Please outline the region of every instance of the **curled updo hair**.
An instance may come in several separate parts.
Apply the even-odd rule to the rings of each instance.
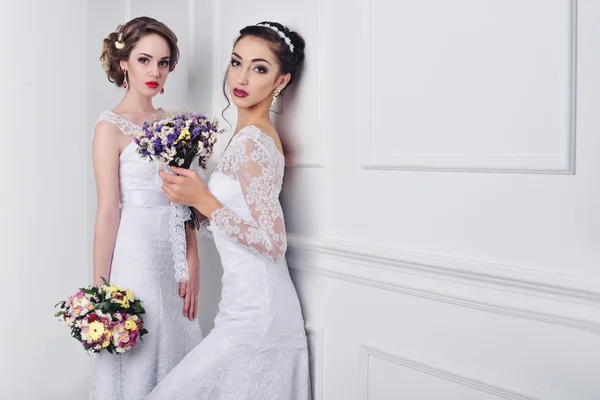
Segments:
[[[293,83],[301,67],[305,57],[304,48],[305,50],[305,41],[297,32],[289,30],[286,26],[276,22],[263,21],[256,25],[250,25],[245,27],[239,31],[239,35],[234,43],[234,47],[239,41],[245,37],[250,36],[265,40],[269,45],[279,64],[280,70],[280,74],[284,75],[289,73],[291,77],[287,85],[281,93],[282,96],[285,90]],[[285,41],[275,30],[265,26],[259,25],[269,25],[277,29],[290,39],[293,50],[293,52]],[[228,74],[226,71],[223,84],[223,92],[227,100],[228,104],[224,111],[228,108],[230,104],[226,89]]]
[[[291,77],[288,86],[293,82],[297,71],[304,59],[305,40],[296,32],[291,31],[280,23],[264,21],[256,25],[251,25],[240,30],[240,34],[234,43],[234,47],[243,38],[247,36],[253,36],[264,40],[269,43],[270,47],[277,59],[280,66],[280,72],[282,75],[290,73]],[[271,26],[277,29],[290,39],[293,48],[293,52],[283,38],[274,30],[268,27],[258,25],[264,25],[262,24]]]
[[[140,39],[148,35],[156,34],[165,39],[170,49],[170,55],[169,72],[173,71],[179,59],[179,50],[175,33],[163,23],[149,17],[138,17],[131,20],[124,25],[119,25],[115,32],[110,33],[103,41],[102,53],[100,59],[102,66],[106,73],[109,81],[119,87],[123,86],[125,79],[125,74],[120,65],[120,61],[129,59],[132,50]]]

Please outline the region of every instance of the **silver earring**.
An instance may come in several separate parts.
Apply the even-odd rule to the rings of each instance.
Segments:
[[[276,102],[278,97],[281,92],[281,89],[279,88],[278,87],[275,91],[271,104],[272,107]]]

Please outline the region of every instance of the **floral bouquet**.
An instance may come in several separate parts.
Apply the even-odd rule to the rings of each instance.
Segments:
[[[138,153],[143,159],[155,160],[162,166],[174,166],[187,169],[191,167],[194,160],[198,156],[198,165],[205,169],[207,161],[213,152],[213,147],[220,133],[217,120],[209,121],[204,115],[188,112],[184,112],[161,119],[145,122],[140,133],[134,138]],[[185,223],[193,229],[199,229],[199,221],[191,208],[191,218]]]
[[[105,284],[99,287],[90,286],[80,289],[66,300],[58,303],[55,307],[60,307],[60,311],[55,314],[71,331],[71,335],[81,343],[86,351],[98,353],[105,349],[110,353],[123,353],[134,347],[147,331],[143,326],[143,319],[141,315],[145,313],[140,300],[135,299],[132,292],[109,284],[104,280]]]

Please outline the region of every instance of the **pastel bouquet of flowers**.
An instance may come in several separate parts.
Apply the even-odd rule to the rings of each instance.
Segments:
[[[99,287],[91,286],[81,288],[65,301],[61,301],[55,306],[61,309],[54,315],[71,330],[71,336],[80,342],[86,351],[98,353],[105,349],[110,353],[123,353],[136,346],[142,337],[149,332],[144,328],[142,316],[145,312],[140,300],[136,299],[131,291],[123,289],[104,281],[105,284]]]
[[[134,141],[137,145],[137,151],[140,156],[145,159],[158,162],[162,167],[173,166],[188,169],[192,166],[194,160],[198,157],[198,165],[204,169],[209,158],[213,152],[213,147],[222,132],[219,128],[217,119],[211,121],[205,115],[189,112],[173,113],[164,118],[145,122],[140,133],[134,137]],[[199,229],[199,224],[194,212],[191,210],[191,218],[185,223],[193,229]]]

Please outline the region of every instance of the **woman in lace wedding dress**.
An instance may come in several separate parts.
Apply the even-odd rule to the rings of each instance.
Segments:
[[[157,173],[157,167],[137,155],[132,136],[140,131],[144,120],[162,116],[163,112],[152,107],[152,98],[162,90],[169,72],[174,68],[178,58],[177,39],[173,32],[163,24],[151,18],[142,17],[135,19],[120,27],[105,39],[101,59],[109,80],[126,89],[123,100],[114,110],[102,112],[94,131],[93,156],[98,198],[94,245],[94,285],[102,284],[102,277],[111,283],[132,290],[145,309],[144,324],[149,333],[134,348],[123,354],[111,354],[104,352],[92,356],[90,400],[139,400],[148,395],[158,382],[191,350],[200,342],[202,335],[198,321],[195,317],[199,282],[199,265],[195,232],[185,230],[181,221],[179,231],[174,231],[184,246],[187,239],[187,259],[189,278],[181,283],[177,282],[172,246],[170,203],[161,190],[162,183]]]
[[[269,110],[272,102],[293,78],[304,57],[304,40],[299,36],[276,22],[243,28],[234,47],[227,80],[238,112],[238,127],[209,181],[208,188],[195,175],[186,170],[174,169],[180,176],[162,175],[166,196],[175,203],[193,206],[210,221],[209,229],[213,235],[224,269],[222,297],[213,331],[172,370],[146,399],[155,400],[274,400],[310,400],[310,385],[307,341],[299,301],[284,258],[287,245],[284,219],[279,199],[284,171],[284,160],[279,139],[270,121]]]

